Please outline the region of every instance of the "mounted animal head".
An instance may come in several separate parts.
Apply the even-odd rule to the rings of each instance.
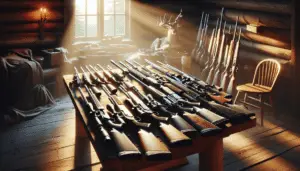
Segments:
[[[182,13],[182,9],[181,8],[180,12],[174,20],[172,22],[172,16],[168,19],[166,18],[168,18],[167,14],[164,14],[163,19],[161,16],[159,19],[158,26],[162,27],[168,30],[173,30],[173,32],[176,32],[177,28],[180,27],[179,22],[182,17],[183,17]]]

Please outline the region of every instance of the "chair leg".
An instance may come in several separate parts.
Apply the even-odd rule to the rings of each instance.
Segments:
[[[260,97],[260,101],[261,105],[260,103],[261,107],[260,105],[261,111],[260,109],[261,121],[261,126],[264,126],[264,101],[263,94],[261,94]]]
[[[273,100],[271,95],[269,95],[269,102],[272,108],[273,108]]]
[[[233,104],[236,104],[236,101],[239,95],[240,91],[238,91],[234,100]]]
[[[246,91],[244,97],[244,102],[246,102],[248,95],[248,93]]]

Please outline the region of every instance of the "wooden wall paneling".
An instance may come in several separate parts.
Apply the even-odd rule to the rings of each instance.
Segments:
[[[7,33],[36,33],[38,32],[40,28],[38,23],[36,21],[36,23],[18,24],[6,24],[1,26],[0,29],[0,33],[6,34]],[[45,32],[62,32],[64,29],[64,24],[60,22],[56,22],[54,23],[49,23],[45,24],[44,29]]]
[[[0,12],[0,24],[5,24],[24,23],[35,23],[39,21],[40,19],[40,11],[39,9],[35,9],[31,10],[26,9],[18,12],[11,11],[13,12]],[[49,23],[56,22],[60,22],[64,20],[63,13],[62,11],[58,10],[48,9],[47,20],[47,22],[51,22]]]
[[[238,15],[239,17],[239,23],[242,24],[251,24],[257,26],[263,26],[277,28],[289,29],[291,20],[289,15],[283,15],[275,14],[264,12],[253,11],[247,10],[226,9],[225,9],[224,12],[224,19],[230,21],[234,22],[236,19]],[[219,8],[212,10],[213,9],[206,10],[206,12],[215,17],[219,17],[221,9]]]
[[[209,4],[215,4],[216,6],[228,8],[238,9],[251,10],[265,12],[270,12],[278,14],[291,14],[291,9],[290,11],[291,6],[291,2],[290,0],[282,1],[281,2],[277,1],[272,2],[270,1],[266,1],[244,0],[243,1],[239,0],[203,0],[201,1],[197,1],[200,2],[202,4],[206,3]]]
[[[59,39],[62,35],[62,33],[45,33],[44,38],[44,40],[39,40],[39,34],[37,33],[18,33],[14,34],[6,34],[6,36],[1,36],[0,43],[0,47],[14,48],[15,47],[22,47],[27,48],[25,47],[44,46],[56,44],[59,42]]]
[[[264,53],[277,57],[282,59],[289,60],[291,59],[291,50],[287,49],[280,48],[272,46],[259,43],[256,43],[251,41],[245,40],[241,40],[240,42],[242,48],[242,46],[247,48],[256,50],[261,52]]]
[[[258,32],[256,33],[251,32],[246,30],[246,25],[242,24],[238,24],[237,29],[241,28],[242,32],[241,37],[249,41],[251,41],[264,44],[273,46],[286,49],[291,49],[290,31],[286,29],[281,29],[262,27],[258,27]],[[230,23],[226,20],[226,28],[229,29],[229,27],[234,28],[235,24],[234,23]],[[216,20],[214,20],[209,22],[210,27],[214,28],[216,25]]]
[[[0,4],[0,9],[6,9],[11,10],[12,6],[14,10],[15,9],[38,9],[42,7],[48,8],[51,9],[64,8],[64,5],[63,0],[50,0],[52,1],[44,0],[30,0],[32,1],[26,0],[2,0]]]

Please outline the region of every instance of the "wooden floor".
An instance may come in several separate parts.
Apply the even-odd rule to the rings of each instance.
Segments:
[[[59,99],[56,106],[43,114],[32,119],[7,128],[1,131],[0,140],[0,170],[70,170],[74,169],[83,170],[98,170],[102,167],[99,161],[93,148],[89,142],[88,138],[76,138],[75,133],[75,118],[74,109],[70,99],[66,96]],[[300,170],[300,137],[298,133],[300,132],[300,126],[296,121],[285,119],[282,121],[283,116],[277,116],[277,119],[272,116],[267,116],[267,121],[264,127],[258,126],[252,129],[236,134],[232,135],[224,140],[224,166],[225,170],[241,170],[245,169],[254,170]],[[174,169],[179,171],[188,170],[197,170],[198,157],[196,155],[188,157],[190,164],[183,167]],[[85,142],[86,146],[79,149],[75,149],[75,143],[79,141]],[[85,155],[78,156],[83,150]]]

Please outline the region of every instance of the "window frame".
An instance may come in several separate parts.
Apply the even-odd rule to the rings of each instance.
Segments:
[[[116,14],[114,6],[114,13],[110,14],[104,14],[104,0],[97,0],[97,13],[95,14],[87,14],[87,4],[88,0],[85,0],[85,14],[83,14],[77,15],[75,12],[74,16],[75,18],[78,16],[84,16],[85,18],[85,36],[83,37],[76,37],[75,38],[76,34],[74,30],[73,40],[76,41],[99,41],[102,39],[111,36],[104,36],[104,16],[109,15],[113,16],[114,18],[114,36],[123,36],[121,35],[115,35],[116,33],[116,29],[115,24],[116,26],[116,21],[115,19],[117,15],[125,16],[125,31],[124,38],[130,38],[130,26],[131,21],[130,17],[131,5],[131,0],[125,0],[125,13],[123,14]],[[95,37],[87,37],[87,20],[88,16],[97,16],[97,36]],[[75,20],[74,24],[74,28],[75,28],[76,20]],[[76,4],[75,7],[76,9]]]

